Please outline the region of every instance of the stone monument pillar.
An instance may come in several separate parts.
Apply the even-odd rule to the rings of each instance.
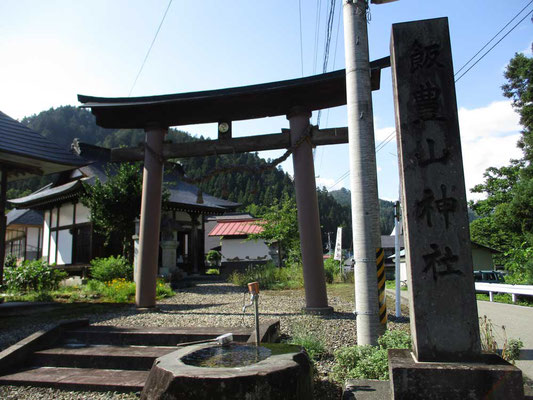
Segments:
[[[517,399],[523,396],[521,372],[495,355],[481,355],[479,324],[475,294],[467,206],[451,52],[447,17],[392,25],[391,56],[403,206],[404,210],[404,233],[408,269],[407,273],[410,298],[410,315],[413,351],[389,350],[389,365],[394,399],[440,399],[495,398]]]
[[[311,142],[307,140],[300,144],[293,152],[294,175],[296,198],[298,213],[298,222],[302,256],[306,305],[305,310],[310,313],[327,314],[334,310],[328,306],[323,260],[317,195]],[[291,145],[295,145],[307,131],[309,127],[309,119],[311,114],[307,111],[296,108],[287,118],[289,119],[291,136]]]
[[[170,278],[177,269],[177,262],[176,264],[177,257],[177,253],[178,241],[174,240],[163,240],[160,244],[162,251],[162,262],[160,270],[160,275]]]
[[[191,214],[191,230],[192,258],[192,262],[193,270],[192,275],[199,275],[200,260],[199,251],[200,251],[199,246],[200,245],[199,240],[199,233],[198,226],[199,222],[197,214]]]

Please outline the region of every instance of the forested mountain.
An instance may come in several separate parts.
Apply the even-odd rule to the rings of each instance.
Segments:
[[[74,137],[80,141],[109,148],[123,146],[131,147],[140,145],[144,139],[144,131],[128,129],[121,130],[104,129],[97,126],[93,115],[87,110],[69,106],[50,109],[29,117],[25,117],[21,122],[53,141],[69,149]],[[281,200],[285,196],[294,197],[294,189],[292,178],[278,167],[257,173],[241,170],[215,176],[198,184],[204,192],[242,204],[242,210],[247,209],[253,212],[260,213],[263,207],[271,205],[275,200]],[[329,193],[324,188],[318,191],[318,197],[324,243],[327,243],[327,232],[336,232],[337,226],[344,226],[344,247],[349,249],[351,241],[350,194],[348,190],[343,189]],[[253,170],[265,165],[269,161],[259,157],[257,152],[229,155],[188,158],[177,160],[182,164],[187,177],[194,179],[208,175],[214,170],[231,166],[243,166]],[[53,180],[53,177],[38,177],[10,184],[8,198],[20,197],[31,192]],[[381,219],[382,234],[389,234],[393,225],[393,202],[380,201],[382,210]],[[170,129],[165,140],[177,143],[205,139],[202,137],[195,137],[186,132]]]

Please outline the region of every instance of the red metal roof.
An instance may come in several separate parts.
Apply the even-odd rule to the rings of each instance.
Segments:
[[[257,219],[248,219],[244,220],[233,220],[221,221],[217,223],[208,236],[240,236],[259,233],[263,231],[263,227],[257,225],[262,222]]]

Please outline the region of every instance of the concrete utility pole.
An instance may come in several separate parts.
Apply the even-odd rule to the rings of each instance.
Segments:
[[[377,178],[371,90],[367,28],[367,12],[368,2],[364,0],[343,0],[343,9],[346,73],[348,124],[353,238],[355,266],[354,273],[356,303],[357,345],[376,345],[380,329],[376,263],[376,248],[380,247],[379,216],[379,205],[377,189]]]

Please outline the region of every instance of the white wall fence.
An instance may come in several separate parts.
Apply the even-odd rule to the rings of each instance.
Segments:
[[[522,295],[533,296],[533,285],[521,285],[501,284],[497,283],[475,282],[475,288],[477,292],[488,292],[490,301],[493,302],[493,293],[507,293],[511,294],[513,303],[516,302],[516,295]]]

